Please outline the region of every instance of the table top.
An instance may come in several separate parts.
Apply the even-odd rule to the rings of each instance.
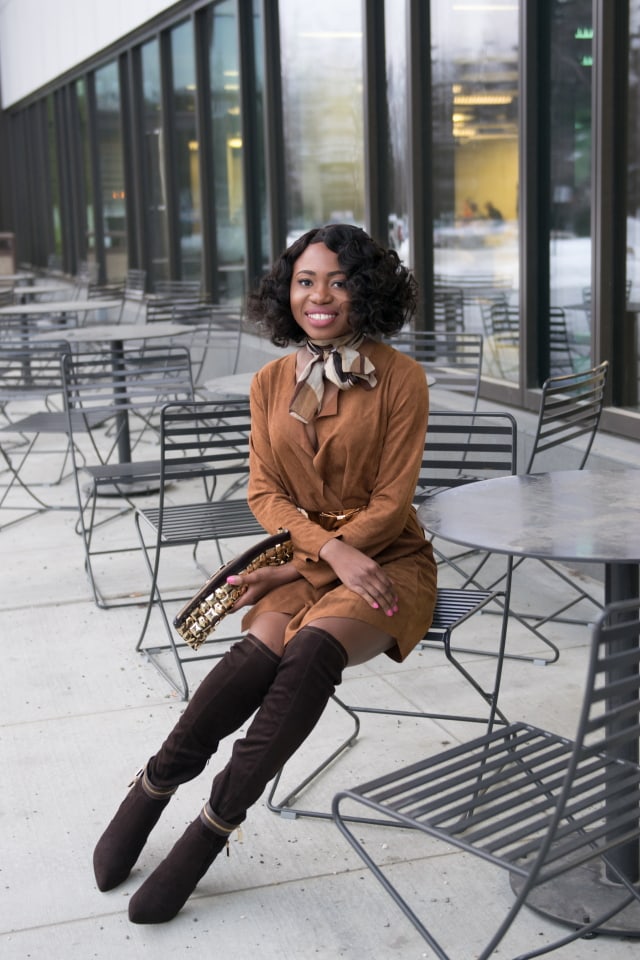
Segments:
[[[70,343],[107,341],[108,342],[120,342],[172,337],[185,333],[193,333],[193,326],[168,321],[148,324],[144,323],[126,324],[99,324],[37,334],[29,339],[33,342],[55,338],[64,340]]]
[[[85,312],[103,309],[111,309],[120,308],[122,304],[121,300],[105,300],[95,299],[87,300],[53,300],[7,306],[0,308],[0,316],[17,316],[54,314],[68,312]]]
[[[640,470],[621,469],[609,471],[578,470],[513,476],[475,482],[447,490],[433,496],[418,508],[418,519],[428,532],[459,544],[495,552],[549,559],[612,563],[640,563]]]

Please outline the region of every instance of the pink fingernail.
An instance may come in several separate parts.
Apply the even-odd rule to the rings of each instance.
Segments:
[[[379,605],[378,603],[374,601],[372,605],[373,608],[375,609],[379,609]]]
[[[228,576],[226,582],[235,585],[239,582],[238,577],[234,576]]]

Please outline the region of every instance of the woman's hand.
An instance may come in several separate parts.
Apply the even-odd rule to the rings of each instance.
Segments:
[[[258,600],[277,587],[283,584],[300,578],[300,574],[291,563],[274,566],[266,566],[247,574],[230,577],[226,579],[229,584],[246,588],[234,606],[234,610],[255,604]]]
[[[342,583],[355,593],[362,597],[375,609],[380,609],[389,616],[393,616],[398,610],[398,600],[393,583],[382,567],[374,560],[359,550],[338,539],[331,539],[320,549],[319,556],[330,565]]]

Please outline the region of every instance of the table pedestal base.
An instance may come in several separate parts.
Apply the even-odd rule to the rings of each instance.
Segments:
[[[607,881],[600,863],[593,861],[574,870],[533,890],[527,898],[526,905],[536,912],[556,921],[574,926],[588,922],[590,918],[605,912],[608,907],[613,908],[623,895],[624,888]],[[626,937],[640,937],[640,903],[634,902],[597,929],[601,932]],[[523,882],[522,877],[511,876],[511,888],[518,894]]]

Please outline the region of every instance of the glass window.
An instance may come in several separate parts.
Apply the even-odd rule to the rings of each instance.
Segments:
[[[243,150],[239,63],[238,58],[238,28],[234,0],[226,0],[211,9],[210,51],[210,92],[214,196],[216,212],[216,246],[220,297],[226,300],[240,300],[244,291],[245,247],[244,241],[245,205],[243,179]]]
[[[395,0],[385,0],[385,39],[387,94],[387,108],[389,123],[389,244],[407,265],[411,265],[409,243],[407,165],[408,136],[407,129],[407,102],[406,5]]]
[[[143,101],[143,140],[144,194],[146,208],[149,275],[149,285],[152,290],[157,279],[169,279],[168,230],[168,210],[163,148],[164,140],[164,119],[163,115],[159,45],[158,39],[153,39],[141,47],[141,58]]]
[[[92,169],[86,86],[85,81],[81,79],[76,82],[76,93],[78,110],[80,143],[81,147],[83,178],[85,249],[87,261],[92,264],[96,263],[95,235],[95,224],[93,190],[93,173]]]
[[[591,192],[591,113],[592,39],[591,0],[554,1],[552,5],[551,34],[551,88],[550,92],[551,132],[550,291],[552,348],[549,360],[549,371],[552,376],[590,367],[591,314],[590,309],[591,259],[590,216]]]
[[[60,186],[56,132],[54,95],[50,94],[47,99],[48,139],[48,163],[50,194],[51,214],[53,229],[53,249],[49,255],[49,265],[58,269],[62,269],[62,238]]]
[[[462,329],[485,334],[484,375],[514,381],[518,380],[519,349],[517,331],[518,247],[518,1],[474,6],[454,0],[431,0],[434,166],[434,264],[436,279],[434,294],[435,329]]]
[[[195,54],[192,21],[187,21],[171,31],[173,98],[175,130],[175,151],[180,247],[180,275],[182,279],[201,280],[202,238],[200,178],[199,164],[200,160],[196,112],[196,89]]]
[[[117,62],[113,62],[95,72],[97,139],[97,146],[99,162],[100,198],[102,206],[105,271],[107,280],[119,280],[125,277],[128,263],[126,207],[121,120],[120,89]]]
[[[630,345],[629,353],[620,359],[631,368],[631,375],[626,382],[637,382],[636,404],[631,408],[639,410],[640,384],[637,373],[640,369],[640,345],[638,341],[638,314],[640,310],[640,126],[639,119],[640,113],[640,0],[631,0],[629,12],[629,81],[627,171],[627,258],[626,271],[628,310],[625,316],[626,329],[625,343]]]
[[[334,221],[346,221],[364,225],[364,176],[362,3],[358,0],[325,0],[309,14],[309,6],[294,0],[279,0],[285,138],[287,237],[288,244],[311,227]]]

